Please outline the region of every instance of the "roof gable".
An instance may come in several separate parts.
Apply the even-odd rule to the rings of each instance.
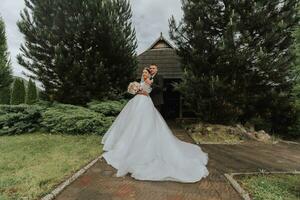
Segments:
[[[160,37],[145,51],[139,55],[137,56],[138,62],[137,77],[140,78],[140,74],[141,74],[144,67],[148,66],[153,63],[157,64],[159,69],[159,74],[164,75],[162,76],[166,79],[181,79],[183,74],[181,67],[180,58],[177,54],[175,48],[163,37],[161,32]]]
[[[152,49],[160,49],[167,48],[174,49],[174,48],[170,42],[168,40],[163,37],[163,36],[161,31],[160,37],[145,51]]]

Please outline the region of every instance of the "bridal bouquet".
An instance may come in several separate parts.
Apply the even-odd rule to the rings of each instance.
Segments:
[[[128,91],[127,89],[128,93],[133,94],[135,95],[141,88],[141,87],[140,83],[139,83],[135,81],[136,82],[131,82],[128,86]]]

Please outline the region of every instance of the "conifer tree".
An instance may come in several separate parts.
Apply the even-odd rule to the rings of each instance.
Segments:
[[[5,27],[3,19],[0,16],[0,104],[9,104],[10,96],[10,86],[13,80],[12,76],[12,72],[9,58],[9,54],[7,48],[7,44],[5,31]]]
[[[13,84],[11,96],[11,103],[12,105],[16,105],[25,103],[25,88],[24,81],[22,79],[18,78],[16,78]]]
[[[170,33],[171,37],[178,47],[178,54],[181,56],[185,72],[184,81],[178,86],[185,97],[185,101],[190,104],[200,117],[204,120],[212,122],[230,123],[234,122],[261,121],[265,124],[269,124],[269,129],[273,131],[284,132],[289,123],[293,118],[291,93],[294,83],[291,72],[291,63],[294,58],[291,48],[293,42],[292,33],[293,29],[298,22],[297,8],[298,0],[276,0],[272,1],[252,0],[243,1],[227,0],[183,0],[184,18],[180,23],[176,23],[173,17],[170,21]]]
[[[135,32],[131,23],[131,8],[128,0],[74,0],[70,1],[56,0],[51,1],[37,0],[25,0],[26,6],[21,15],[21,21],[18,22],[19,29],[24,34],[26,42],[21,47],[21,54],[17,57],[20,64],[33,73],[33,75],[27,74],[27,76],[40,81],[45,89],[46,94],[53,97],[53,99],[61,102],[77,104],[84,104],[92,99],[101,99],[105,98],[113,91],[119,92],[125,90],[129,81],[133,79],[136,67],[136,43]]]
[[[27,89],[26,100],[26,104],[32,104],[36,102],[37,100],[37,91],[35,82],[33,82],[30,78],[28,84]]]

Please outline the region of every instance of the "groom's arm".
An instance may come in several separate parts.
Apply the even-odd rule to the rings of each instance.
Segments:
[[[159,77],[158,75],[154,81],[153,80],[152,88],[152,92],[155,91],[155,92],[162,91],[163,91],[163,81],[164,83],[163,78],[160,74]]]

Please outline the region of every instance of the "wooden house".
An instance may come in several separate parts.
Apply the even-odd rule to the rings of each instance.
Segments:
[[[160,36],[146,51],[145,51],[138,55],[138,66],[137,75],[140,79],[143,68],[148,67],[153,63],[157,64],[158,68],[158,73],[163,76],[164,80],[164,104],[162,108],[162,115],[166,118],[178,118],[183,116],[182,103],[182,99],[180,93],[174,90],[173,83],[181,81],[183,73],[181,66],[180,59],[178,55],[176,54],[176,50],[168,40],[163,37],[162,32]]]

